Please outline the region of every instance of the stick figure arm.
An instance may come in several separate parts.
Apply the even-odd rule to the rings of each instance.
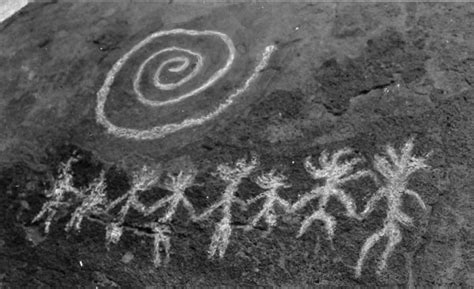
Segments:
[[[381,188],[374,193],[366,204],[364,209],[360,214],[361,217],[364,218],[372,212],[375,208],[376,203],[383,198],[384,194],[383,188]]]
[[[304,164],[305,170],[314,178],[320,178],[324,177],[324,170],[317,169],[313,164],[311,161],[311,157],[307,157],[306,159],[305,157]],[[324,163],[322,165],[326,162],[322,160],[325,158],[323,157],[325,156],[322,156],[320,162]]]
[[[346,210],[346,214],[347,216],[359,219],[362,217],[358,215],[356,211],[357,211],[356,205],[352,197],[351,197],[342,190],[338,189],[334,191],[333,196],[343,205]]]
[[[284,209],[285,211],[289,211],[291,208],[291,207],[290,203],[286,200],[282,198],[278,197],[280,198],[277,198],[277,200]]]
[[[294,212],[302,208],[310,201],[315,198],[319,197],[321,194],[321,187],[317,187],[319,188],[314,189],[310,192],[305,194],[293,204],[291,206],[289,209],[290,212]]]
[[[399,211],[394,213],[394,216],[397,221],[406,226],[412,226],[413,224],[413,219],[409,216],[403,212],[401,211]]]
[[[308,202],[314,197],[309,194],[306,194],[304,195],[294,203],[293,203],[289,209],[290,212],[295,212],[305,206],[307,202]]]
[[[129,195],[128,191],[127,193],[121,196],[113,201],[107,206],[106,210],[107,212],[111,210],[115,207],[121,202],[129,196]]]
[[[260,194],[256,196],[255,197],[248,200],[247,200],[246,204],[248,205],[252,204],[265,196],[265,194]]]
[[[145,214],[147,214],[148,209],[145,204],[144,204],[139,200],[137,196],[133,197],[135,198],[129,199],[129,200],[131,207],[132,207],[139,212]]]
[[[422,199],[419,194],[412,190],[408,189],[406,189],[405,192],[406,194],[411,196],[415,198],[421,207],[425,210],[427,209],[425,204],[423,200]]]
[[[352,180],[356,180],[365,177],[369,177],[373,179],[376,184],[379,184],[379,181],[376,175],[373,171],[367,170],[362,170],[360,171],[355,172],[357,173],[352,174],[341,179],[340,178],[340,183],[344,183]]]
[[[205,219],[211,215],[215,210],[221,206],[222,206],[223,202],[224,201],[220,201],[212,205],[200,215],[196,216],[194,219],[195,221],[199,221]]]
[[[188,211],[188,212],[192,219],[196,218],[195,210],[192,204],[187,198],[184,198],[182,199],[183,205]]]
[[[148,215],[152,214],[154,212],[158,209],[164,206],[165,204],[170,202],[173,197],[173,195],[169,195],[171,196],[168,196],[159,200],[146,209],[146,213],[144,214]]]
[[[32,221],[34,223],[41,219],[47,212],[51,211],[51,208],[48,206],[49,202],[45,202],[47,203],[44,203],[41,210],[35,217]]]

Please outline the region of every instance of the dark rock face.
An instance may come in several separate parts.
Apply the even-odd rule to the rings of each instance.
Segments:
[[[472,250],[474,141],[472,136],[473,120],[473,6],[469,4],[378,3],[372,4],[238,4],[234,5],[45,3],[29,5],[0,27],[0,171],[0,288],[68,288],[72,287],[127,288],[236,286],[321,287],[474,287],[470,257]],[[174,106],[149,107],[137,101],[132,82],[141,64],[151,53],[168,46],[182,46],[205,54],[202,76],[191,80],[175,90],[156,91],[155,72],[163,61],[180,55],[175,51],[151,61],[140,84],[151,100],[167,100],[193,89],[225,64],[229,52],[218,37],[166,37],[137,52],[116,76],[104,112],[115,126],[143,130],[209,114],[241,88],[245,88],[220,115],[196,127],[186,128],[157,139],[129,139],[114,135],[97,121],[97,93],[117,60],[152,33],[176,29],[215,30],[231,37],[237,51],[230,71],[211,86]],[[247,226],[266,204],[268,189],[262,183],[280,174],[287,178],[276,191],[284,202],[277,205],[255,225]],[[317,173],[330,165],[331,156],[346,150],[335,163],[339,169],[352,161],[352,171],[344,175],[362,174],[327,189],[338,169],[327,169],[319,178],[312,176],[307,156]],[[179,62],[164,65],[163,83],[174,83],[200,65],[196,59],[181,71]],[[346,193],[353,202],[355,214],[351,215],[348,203],[339,195],[325,199],[319,195],[297,210],[294,206],[310,191]],[[213,207],[226,194],[235,201],[229,206],[230,220],[226,223],[224,206]],[[159,202],[181,192],[193,209],[180,203],[172,210],[173,199],[166,203]],[[266,46],[277,45],[263,69],[256,69]],[[259,157],[256,166],[236,183],[231,180],[249,165],[253,155]],[[320,212],[305,232],[296,238],[303,222],[315,212]],[[83,217],[79,230],[70,229],[71,219]],[[357,268],[364,248],[369,248],[358,277]],[[147,186],[145,166],[155,170]],[[214,258],[208,258],[213,244],[219,245]],[[388,255],[386,269],[380,270],[384,254]],[[222,173],[234,169],[229,181]],[[116,243],[110,236],[122,230]],[[43,217],[33,221],[49,203]],[[44,232],[50,214],[50,232]],[[380,192],[389,194],[382,198],[373,199]],[[244,83],[253,75],[257,75],[248,86]],[[70,186],[62,191],[57,182]],[[223,258],[217,258],[223,247],[225,251]],[[174,187],[173,179],[184,181]],[[248,201],[245,206],[234,200]],[[184,185],[188,176],[192,185]]]
[[[426,53],[412,44],[403,39],[403,35],[399,32],[390,29],[385,31],[380,36],[367,40],[367,47],[362,53],[362,55],[354,59],[349,59],[342,65],[338,63],[335,59],[331,59],[325,62],[315,72],[315,77],[318,84],[317,94],[321,96],[322,102],[328,111],[336,116],[345,113],[349,107],[351,98],[364,94],[377,89],[382,89],[398,81],[401,81],[408,85],[421,79],[425,74],[425,62],[428,57]]]

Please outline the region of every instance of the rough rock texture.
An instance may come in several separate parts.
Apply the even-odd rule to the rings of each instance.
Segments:
[[[474,288],[474,134],[474,20],[474,5],[430,3],[284,4],[132,4],[128,3],[52,3],[30,4],[0,27],[0,288],[141,288],[231,286],[310,286],[375,287],[388,286]],[[292,203],[316,184],[304,169],[302,160],[310,155],[315,161],[321,152],[350,147],[365,160],[359,167],[372,170],[374,154],[384,154],[386,144],[399,148],[411,137],[415,137],[414,154],[420,156],[432,151],[427,163],[432,168],[414,173],[407,187],[419,193],[428,208],[425,212],[411,197],[403,197],[403,211],[414,219],[414,226],[402,226],[403,239],[389,259],[387,270],[379,276],[374,272],[387,240],[383,239],[370,250],[360,278],[355,278],[354,269],[362,245],[369,236],[382,227],[387,208],[384,200],[363,222],[347,217],[341,204],[331,199],[326,209],[338,222],[333,242],[328,241],[324,227],[317,220],[301,239],[295,236],[303,218],[317,208],[318,200],[296,214],[280,214],[277,227],[266,236],[264,223],[247,232],[241,229],[258,210],[261,203],[256,203],[244,212],[234,207],[230,245],[223,259],[208,259],[206,254],[219,214],[203,222],[192,222],[180,206],[171,224],[171,257],[168,265],[156,268],[153,264],[153,239],[125,232],[120,242],[106,246],[104,224],[85,219],[80,232],[64,232],[71,210],[61,210],[54,220],[49,234],[44,234],[42,222],[31,222],[47,199],[45,195],[58,176],[58,165],[74,155],[81,157],[72,167],[75,188],[84,188],[104,170],[110,200],[130,190],[133,171],[143,166],[161,163],[164,171],[177,173],[191,163],[199,170],[194,185],[185,192],[199,214],[216,201],[226,186],[214,175],[218,165],[231,162],[255,152],[261,160],[257,170],[240,184],[237,196],[245,201],[263,191],[254,182],[257,175],[275,168],[286,175],[291,186],[279,194]],[[160,139],[139,141],[115,137],[96,122],[96,94],[113,64],[136,44],[151,33],[175,28],[222,31],[234,41],[238,59],[228,74],[200,95],[171,108],[145,108],[134,99],[130,77],[144,56],[138,55],[118,77],[111,100],[106,107],[107,116],[118,125],[140,129],[177,121],[206,112],[239,87],[253,70],[265,46],[274,44],[278,47],[261,75],[237,101],[219,117],[200,126],[179,131]],[[226,60],[223,44],[179,37],[156,43],[157,47],[184,44],[199,45],[212,61],[203,78]],[[372,179],[366,178],[345,184],[360,212],[378,186]],[[147,235],[150,230],[140,227],[147,219],[132,211],[125,225]],[[146,204],[169,194],[161,188],[152,188],[140,196]],[[160,96],[165,99],[174,97],[168,92]]]

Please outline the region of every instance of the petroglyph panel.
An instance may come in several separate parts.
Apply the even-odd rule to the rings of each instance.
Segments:
[[[182,1],[34,1],[0,24],[0,254],[0,288],[102,288],[235,287],[345,287],[474,288],[472,266],[474,210],[474,170],[472,36],[472,5],[465,3],[288,3],[209,3]]]
[[[343,148],[331,154],[324,150],[320,155],[318,169],[308,156],[304,161],[305,170],[315,180],[324,179],[324,185],[315,185],[310,192],[303,194],[292,204],[278,195],[278,190],[292,187],[286,177],[273,169],[267,173],[256,176],[254,181],[264,192],[246,201],[236,196],[242,181],[249,178],[259,165],[258,157],[254,155],[248,160],[244,158],[238,160],[233,164],[220,164],[215,175],[225,182],[226,186],[219,199],[201,213],[197,213],[193,205],[186,195],[186,190],[194,186],[195,178],[198,172],[192,167],[175,175],[168,173],[163,183],[159,183],[162,169],[160,164],[153,168],[145,167],[134,173],[131,187],[127,193],[112,201],[106,200],[104,180],[104,172],[87,187],[81,190],[71,186],[72,178],[70,170],[71,164],[78,159],[72,157],[60,167],[60,173],[52,189],[46,195],[49,199],[32,222],[45,218],[45,233],[49,232],[51,224],[60,207],[70,208],[79,201],[80,205],[73,212],[70,220],[66,226],[66,232],[73,228],[79,232],[84,217],[103,224],[106,228],[106,244],[119,242],[125,229],[139,235],[148,235],[154,239],[154,264],[158,267],[169,262],[171,246],[170,225],[179,206],[183,206],[192,222],[201,222],[207,220],[216,212],[220,212],[221,218],[216,224],[208,251],[209,259],[217,254],[219,258],[223,258],[230,243],[232,232],[236,226],[232,224],[233,208],[235,203],[243,211],[260,199],[264,199],[261,210],[249,219],[248,224],[242,228],[247,232],[255,227],[262,219],[268,228],[264,235],[270,234],[273,227],[277,226],[277,214],[274,207],[281,207],[284,214],[294,214],[314,200],[318,200],[318,209],[304,218],[296,235],[297,239],[307,232],[316,220],[323,222],[328,238],[331,242],[337,237],[336,233],[337,219],[326,211],[329,200],[333,198],[342,204],[347,217],[361,221],[369,216],[383,198],[386,198],[388,209],[383,228],[371,235],[362,246],[359,258],[355,267],[355,276],[360,277],[369,250],[383,237],[387,237],[388,241],[377,268],[377,275],[387,270],[389,257],[402,240],[402,236],[399,225],[413,226],[413,220],[402,211],[401,197],[406,194],[414,198],[424,211],[428,208],[418,194],[407,187],[410,175],[419,170],[430,168],[426,163],[429,153],[424,157],[413,157],[414,138],[407,141],[399,153],[390,145],[385,146],[388,158],[378,155],[374,155],[374,168],[384,179],[382,186],[375,172],[368,170],[356,170],[355,166],[365,160],[359,157],[354,157],[354,151],[349,148]],[[360,214],[352,197],[342,187],[346,182],[355,181],[366,177],[371,178],[379,187],[366,204]],[[126,225],[126,218],[130,211],[134,210],[145,216],[155,215],[160,208],[166,208],[161,217],[152,222],[141,224],[142,228],[149,228],[151,232],[147,233]],[[140,193],[151,190],[155,186],[159,186],[171,193],[150,205],[146,205],[140,201]],[[68,199],[64,198],[67,192],[73,193],[75,197]],[[115,217],[112,212],[115,207],[121,207]],[[341,161],[342,157],[352,156],[349,160]],[[165,255],[163,261],[161,250]],[[107,223],[104,219],[113,220]]]

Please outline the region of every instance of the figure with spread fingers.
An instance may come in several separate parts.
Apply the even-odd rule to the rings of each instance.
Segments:
[[[386,150],[387,157],[376,155],[374,159],[374,167],[384,178],[385,184],[377,190],[373,196],[369,200],[361,214],[364,219],[375,209],[376,204],[384,198],[386,198],[388,209],[383,228],[371,235],[365,242],[360,252],[355,271],[356,278],[361,276],[362,268],[368,253],[373,246],[383,237],[389,238],[387,244],[379,262],[376,273],[379,275],[386,269],[388,259],[395,248],[402,240],[402,235],[399,225],[413,226],[413,219],[402,211],[402,198],[404,194],[413,197],[424,211],[427,207],[419,195],[414,191],[407,188],[409,179],[414,172],[430,167],[425,163],[431,152],[424,157],[416,157],[412,155],[414,144],[414,139],[410,138],[402,148],[400,154],[390,145],[387,145]]]
[[[355,167],[358,163],[362,162],[362,158],[353,158],[344,162],[340,162],[341,157],[353,153],[353,149],[344,148],[329,156],[328,151],[323,151],[319,158],[319,164],[321,168],[317,169],[311,162],[311,158],[307,157],[304,164],[306,170],[314,180],[325,179],[325,184],[322,186],[315,186],[310,192],[305,194],[296,202],[291,206],[291,211],[295,212],[306,206],[309,202],[315,199],[319,201],[317,210],[304,220],[296,237],[301,237],[316,219],[323,222],[328,235],[329,241],[333,239],[335,230],[336,222],[335,218],[326,212],[326,207],[330,198],[335,198],[343,205],[346,211],[346,216],[354,218],[360,218],[356,211],[355,200],[340,187],[347,182],[359,179],[368,176],[374,177],[373,173],[367,170],[361,170],[353,173]]]
[[[275,206],[281,206],[286,213],[290,208],[289,202],[279,196],[277,191],[282,188],[288,188],[292,186],[284,182],[288,179],[281,174],[276,173],[275,169],[256,178],[255,183],[260,187],[266,191],[247,201],[248,206],[249,205],[261,199],[265,199],[262,210],[255,216],[251,219],[250,224],[246,226],[245,230],[249,230],[256,226],[263,217],[268,227],[268,228],[264,235],[268,235],[277,222],[277,216],[275,210]]]

